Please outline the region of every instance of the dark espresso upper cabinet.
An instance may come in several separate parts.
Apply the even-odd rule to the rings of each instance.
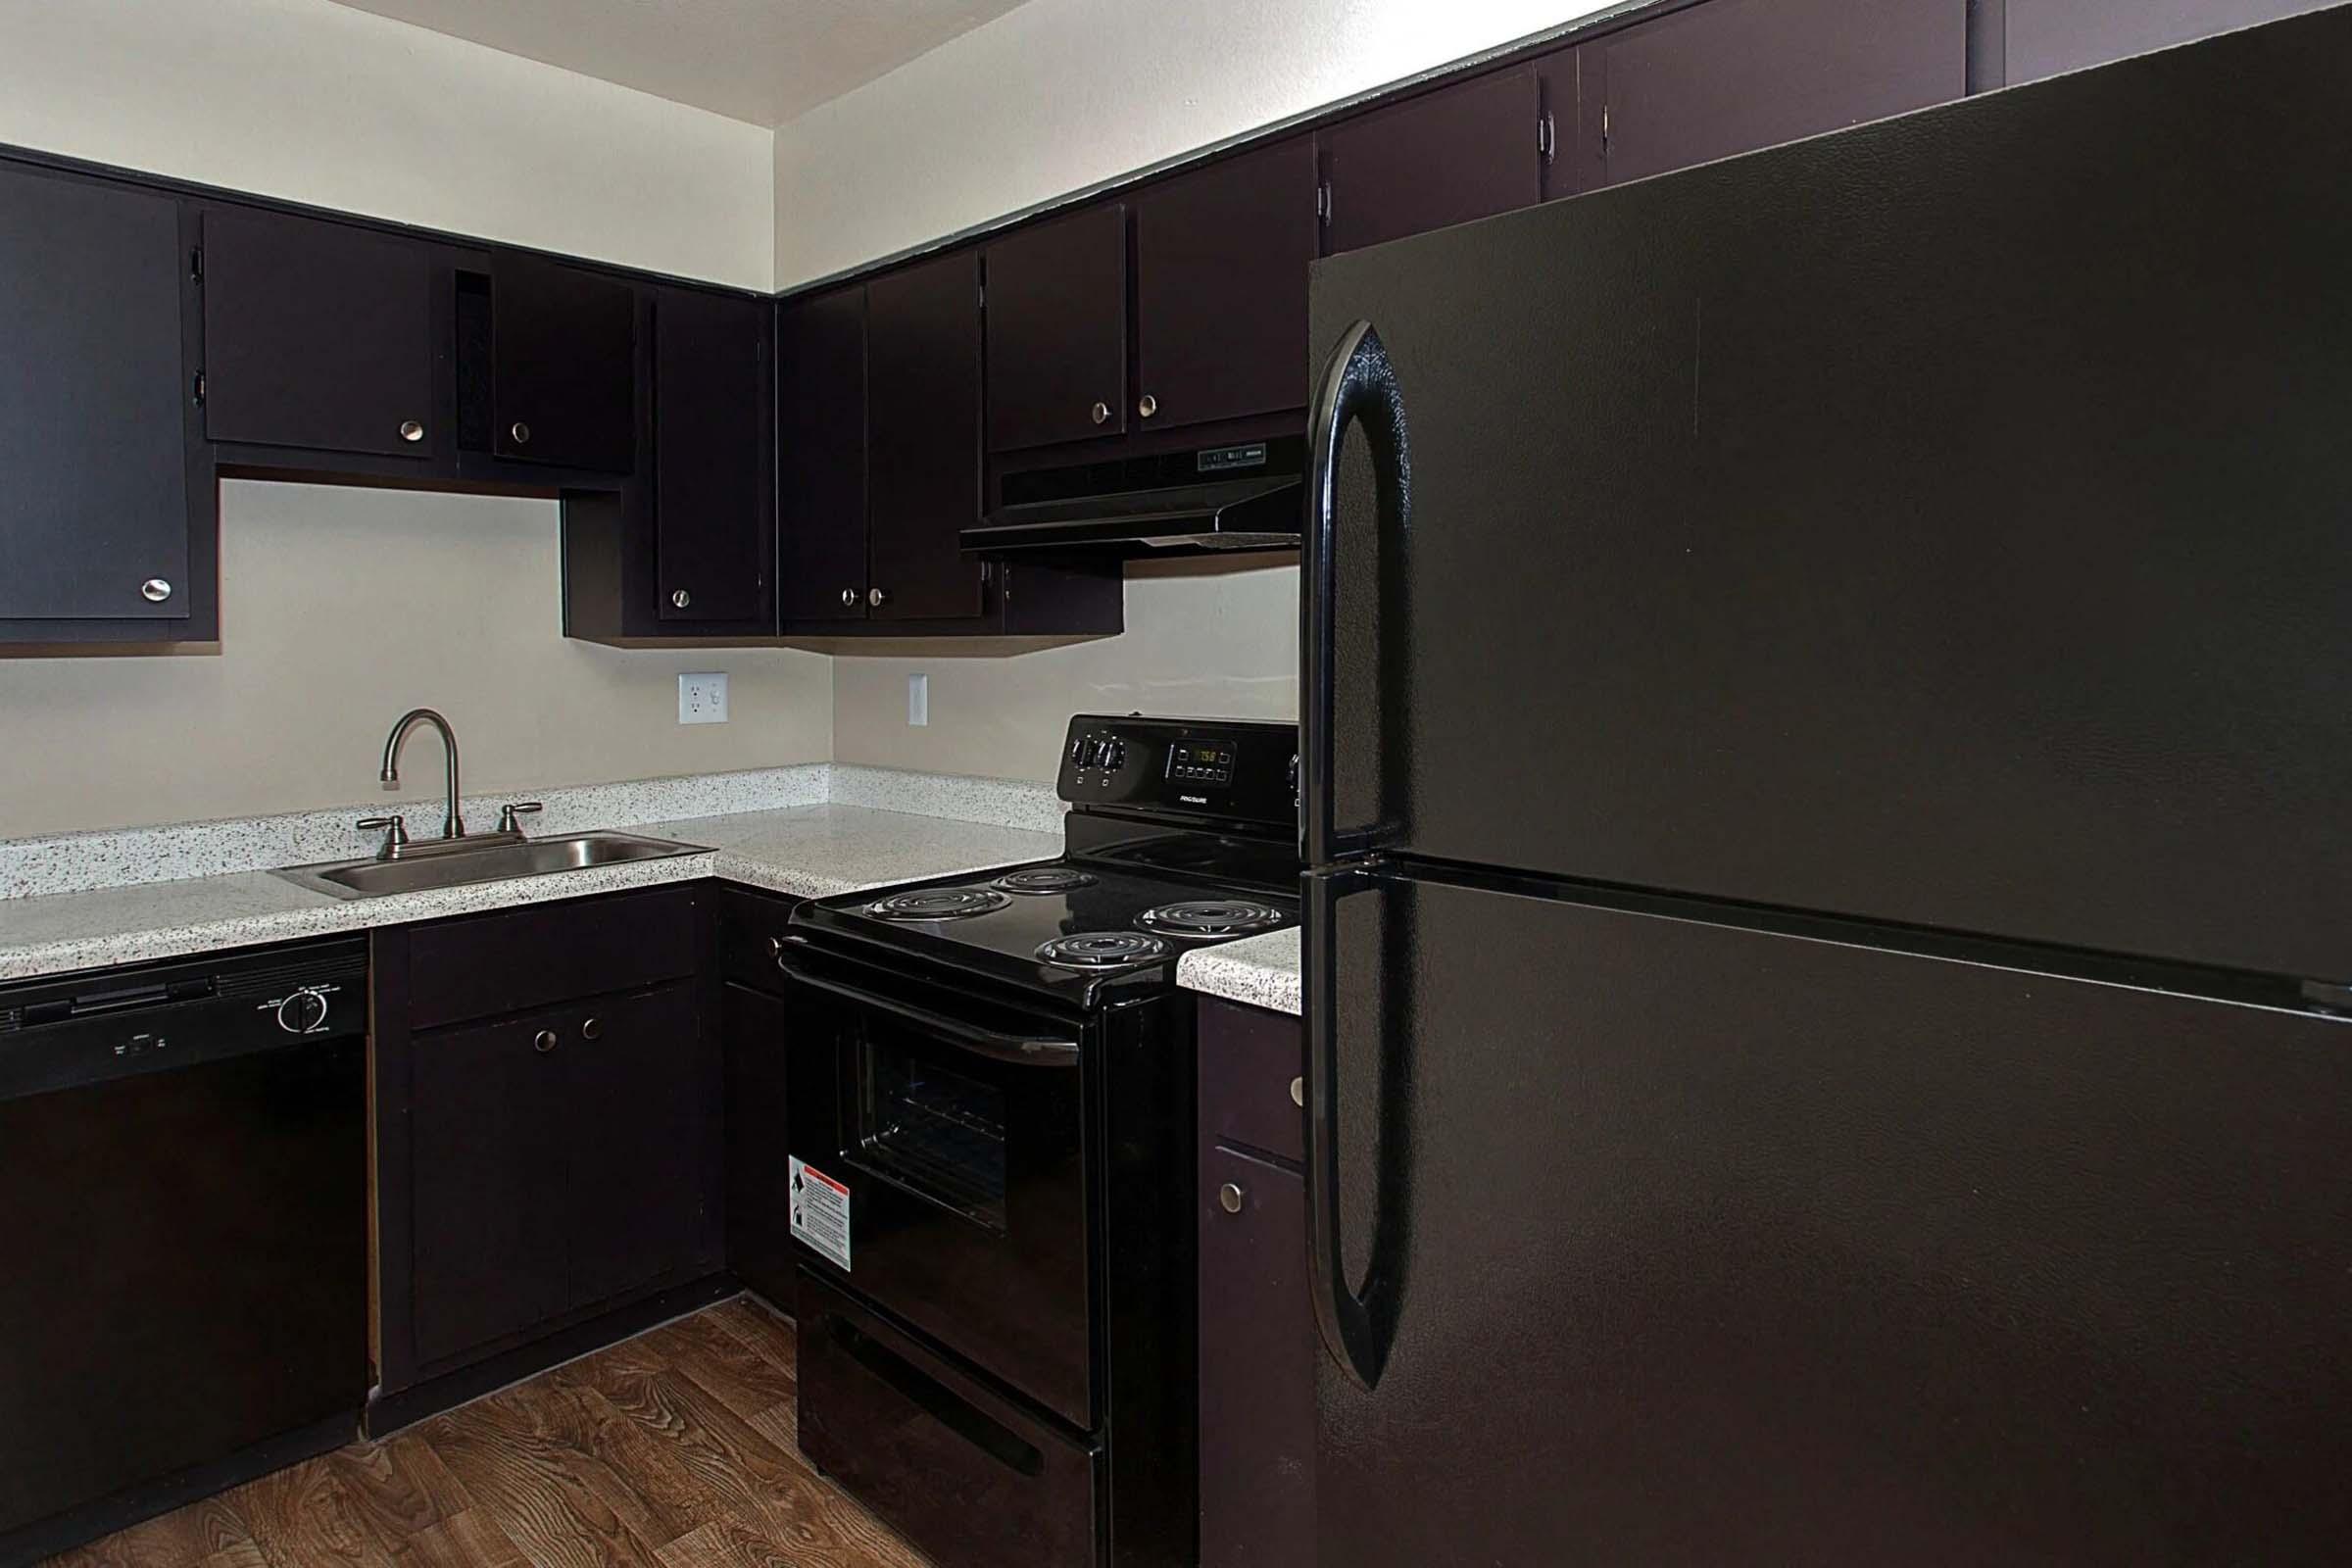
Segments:
[[[675,288],[660,291],[655,303],[655,474],[654,497],[657,613],[662,622],[697,626],[717,622],[772,622],[771,564],[774,538],[769,432],[772,428],[768,367],[770,307],[756,299]]]
[[[1959,98],[1966,92],[1968,0],[1738,0],[1709,1],[1583,44],[1577,51],[1580,113],[1574,154],[1583,164],[1574,182],[1553,181],[1553,195],[1627,181]]]
[[[1528,64],[1452,85],[1330,126],[1320,137],[1328,186],[1325,251],[1336,254],[1533,205],[1541,198],[1542,127],[1537,71]]]
[[[1127,428],[1127,208],[1112,200],[993,241],[986,249],[987,432],[990,451],[1002,451],[1122,432]]]
[[[630,284],[605,275],[520,254],[501,253],[492,271],[492,448],[500,457],[610,473],[629,473],[635,462],[636,292]]]
[[[778,314],[777,340],[779,512],[779,603],[787,621],[859,621],[865,617],[867,475],[866,398],[866,286],[857,285],[785,303]]]
[[[435,428],[432,252],[424,245],[320,220],[213,207],[202,220],[207,435],[214,441],[430,460],[444,434]]]
[[[981,509],[981,310],[979,255],[964,251],[874,279],[867,287],[867,426],[869,465],[867,526],[867,601],[871,617],[884,620],[969,617],[981,612],[981,567],[959,550],[959,531],[978,522]]]
[[[211,489],[200,467],[188,331],[194,319],[190,259],[179,204],[170,197],[71,177],[0,168],[0,619],[9,638],[106,638],[112,621],[128,637],[213,636]]]
[[[1250,152],[1152,187],[1133,199],[1139,428],[1200,423],[1303,407],[1307,400],[1307,274],[1317,249],[1315,144],[1301,137]]]
[[[1999,14],[2005,44],[2005,81],[2018,83],[2173,45],[2210,34],[2321,8],[2335,0],[2004,0],[1990,9]]]

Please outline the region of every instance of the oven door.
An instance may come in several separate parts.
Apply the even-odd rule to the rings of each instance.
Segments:
[[[812,958],[785,966],[795,1020],[787,1076],[793,1233],[802,1256],[822,1274],[1085,1430],[1095,1425],[1090,1314],[1089,1071],[1079,1031],[1072,1024],[860,966],[826,964]]]

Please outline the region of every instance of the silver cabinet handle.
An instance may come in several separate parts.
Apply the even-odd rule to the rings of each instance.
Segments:
[[[681,610],[688,608],[691,603],[691,596],[688,590],[681,588],[673,591],[670,596],[670,601],[674,608]]]
[[[399,433],[403,440],[412,443],[420,442],[425,432],[424,427],[420,422],[414,420],[402,421],[399,427]]]
[[[1092,405],[1091,413],[1092,422],[1098,425],[1104,423],[1110,416],[1110,408],[1105,402],[1098,401]]]
[[[590,1015],[582,1024],[581,1032],[583,1040],[594,1041],[600,1039],[603,1032],[602,1019]]]
[[[530,429],[526,422],[516,421],[511,427],[511,435],[516,444],[527,444],[530,439]]]
[[[1292,1080],[1290,1086],[1290,1094],[1295,1105],[1303,1108],[1304,1102],[1303,1095],[1303,1076],[1295,1076]]]
[[[533,1047],[536,1052],[543,1054],[554,1051],[558,1043],[558,1037],[554,1031],[542,1029],[533,1036]]]
[[[844,588],[841,592],[840,598],[841,604],[845,607],[854,607],[858,604],[859,597],[858,590],[854,588]]]
[[[887,603],[888,595],[884,589],[877,587],[869,590],[868,597],[868,605],[878,608]]]
[[[1138,403],[1138,412],[1140,416],[1147,419],[1155,416],[1159,407],[1154,396],[1146,393]]]
[[[1238,1184],[1228,1182],[1219,1187],[1218,1200],[1221,1208],[1228,1214],[1237,1214],[1241,1212],[1246,1195],[1244,1191]]]
[[[151,603],[161,604],[169,600],[174,589],[169,580],[155,576],[143,582],[140,589],[143,598]]]

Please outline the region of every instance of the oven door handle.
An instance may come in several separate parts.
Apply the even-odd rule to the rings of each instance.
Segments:
[[[794,983],[814,989],[861,1007],[891,1015],[948,1039],[962,1048],[991,1058],[1016,1064],[1048,1066],[1075,1065],[1080,1058],[1081,1047],[1075,1040],[1006,1034],[982,1028],[937,1012],[882,998],[858,988],[815,976],[794,967],[780,955],[776,964]]]

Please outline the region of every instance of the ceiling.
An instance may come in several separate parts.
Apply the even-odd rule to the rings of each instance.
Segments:
[[[764,126],[776,126],[1011,10],[1021,0],[336,0],[342,4]]]

